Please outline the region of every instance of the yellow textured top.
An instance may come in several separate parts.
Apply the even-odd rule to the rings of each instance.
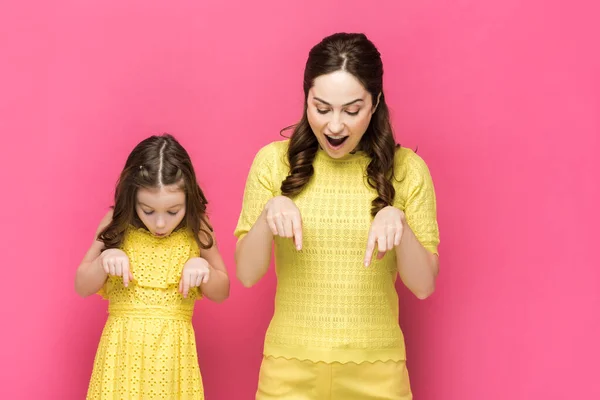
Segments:
[[[192,232],[185,229],[180,229],[165,237],[156,237],[143,228],[136,228],[130,225],[127,230],[120,248],[127,254],[134,279],[128,288],[124,287],[120,276],[109,276],[99,294],[110,301],[109,310],[123,306],[164,307],[183,310],[191,315],[196,297],[201,297],[198,288],[191,288],[187,300],[178,293],[178,287],[184,265],[190,258],[199,256],[200,252]]]
[[[368,233],[372,220],[370,213],[372,200],[377,196],[376,190],[368,186],[365,172],[370,158],[363,152],[348,155],[342,159],[332,159],[320,148],[313,163],[314,175],[298,196],[293,199],[300,211],[303,225],[303,249],[297,252],[291,239],[275,237],[275,259],[277,282],[274,314],[265,338],[264,354],[270,356],[329,362],[369,362],[405,359],[404,338],[398,322],[398,297],[395,287],[397,272],[395,252],[388,252],[383,259],[374,261],[368,269],[363,265]],[[394,206],[404,211],[409,225],[424,247],[437,254],[439,239],[434,188],[428,168],[422,159],[411,150],[401,148],[396,152],[394,171],[396,179],[393,183],[396,190]],[[266,202],[272,197],[281,195],[280,187],[289,170],[286,156],[289,140],[271,143],[260,150],[253,161],[246,184],[242,209],[234,235],[240,238],[249,231],[260,215]]]

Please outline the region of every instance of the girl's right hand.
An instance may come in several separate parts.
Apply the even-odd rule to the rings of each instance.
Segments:
[[[125,252],[119,249],[109,249],[102,252],[100,257],[100,261],[103,269],[108,275],[119,276],[123,276],[123,284],[126,288],[129,282],[134,279],[130,269],[129,259]]]
[[[270,199],[265,206],[263,212],[265,214],[268,225],[274,236],[293,238],[297,250],[302,250],[302,222],[300,212],[294,202],[289,198],[285,196],[277,196]]]

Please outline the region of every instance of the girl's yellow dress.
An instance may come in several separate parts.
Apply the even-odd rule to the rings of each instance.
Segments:
[[[128,255],[134,280],[125,289],[121,277],[110,276],[99,294],[109,300],[108,318],[99,343],[87,396],[88,399],[203,399],[203,388],[198,363],[194,330],[191,322],[195,301],[201,297],[197,288],[191,289],[186,299],[177,291],[184,263],[191,258],[199,256],[199,249],[191,232],[181,229],[163,238],[156,237],[143,228],[128,227],[121,249]]]

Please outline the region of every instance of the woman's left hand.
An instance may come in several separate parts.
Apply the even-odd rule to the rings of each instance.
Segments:
[[[207,261],[200,257],[195,257],[190,259],[185,263],[179,285],[179,291],[186,299],[189,292],[189,288],[198,287],[203,283],[207,283],[210,276],[210,267]]]
[[[378,251],[378,259],[382,259],[386,252],[392,250],[400,244],[404,230],[405,216],[401,210],[392,206],[387,206],[379,211],[376,215],[371,225],[369,232],[366,252],[364,262],[364,264],[367,268],[370,264],[376,246]]]

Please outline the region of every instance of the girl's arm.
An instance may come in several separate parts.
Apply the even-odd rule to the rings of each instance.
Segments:
[[[75,290],[80,296],[85,297],[97,293],[103,286],[107,278],[107,274],[104,270],[101,263],[101,253],[104,248],[104,243],[98,240],[97,237],[102,230],[112,221],[113,210],[109,210],[106,215],[102,219],[96,232],[96,238],[81,262],[77,270],[75,278]]]
[[[201,257],[208,262],[210,270],[210,275],[207,283],[202,283],[200,287],[202,294],[211,300],[219,303],[225,300],[229,297],[230,287],[229,277],[223,260],[218,249],[216,240],[214,234],[211,234],[213,241],[213,245],[211,248],[201,251]]]

